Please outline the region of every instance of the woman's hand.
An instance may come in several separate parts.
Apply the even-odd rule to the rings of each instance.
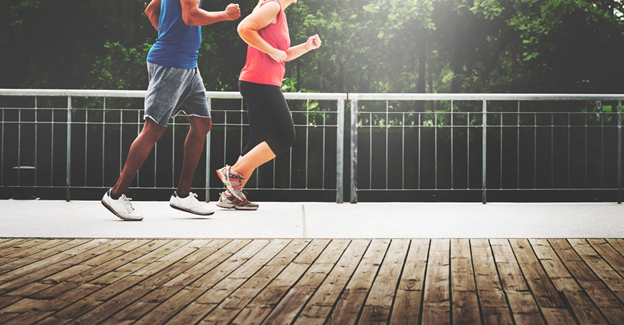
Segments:
[[[309,37],[306,43],[306,48],[309,50],[313,50],[317,49],[321,46],[321,42],[320,38],[318,35],[318,34]]]
[[[287,58],[287,53],[284,51],[282,51],[277,49],[273,49],[273,51],[269,54],[274,60],[278,62],[282,62],[286,60]]]

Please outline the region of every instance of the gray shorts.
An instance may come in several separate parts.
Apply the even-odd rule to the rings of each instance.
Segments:
[[[197,67],[192,69],[184,69],[162,66],[148,62],[147,66],[149,77],[149,84],[145,100],[145,113],[144,118],[150,118],[162,126],[166,126],[171,118],[181,114],[188,116],[195,116],[205,118],[210,118],[210,113],[207,102],[203,82]]]

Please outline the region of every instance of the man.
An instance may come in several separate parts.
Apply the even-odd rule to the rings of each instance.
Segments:
[[[163,133],[169,120],[179,114],[186,115],[190,125],[190,129],[185,140],[183,162],[178,186],[170,200],[170,207],[199,215],[211,215],[213,211],[197,200],[197,195],[191,192],[192,177],[201,155],[207,133],[211,130],[212,123],[205,95],[205,89],[197,65],[197,56],[201,41],[201,27],[223,21],[231,21],[240,18],[239,4],[229,4],[223,12],[209,12],[200,8],[202,0],[152,0],[144,11],[158,34],[158,38],[148,53],[147,60],[149,83],[145,100],[145,123],[143,129],[130,148],[126,162],[117,183],[102,197],[102,204],[118,217],[124,220],[137,221],[142,220],[142,216],[135,211],[126,193],[132,180]]]

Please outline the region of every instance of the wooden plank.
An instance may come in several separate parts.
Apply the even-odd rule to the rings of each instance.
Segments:
[[[370,290],[362,311],[359,322],[367,324],[387,324],[390,317],[393,302],[399,281],[410,243],[409,240],[401,239],[393,239],[388,250],[377,275]]]
[[[573,314],[581,324],[607,324],[607,322],[601,314],[599,310],[568,271],[563,263],[556,254],[548,241],[544,239],[531,239],[530,242],[536,253],[537,258],[541,261],[548,277],[552,280],[556,290],[562,294],[572,310]],[[553,322],[547,318],[551,316],[565,317],[553,310],[551,315],[544,314],[549,324]]]
[[[145,271],[140,275],[136,275],[125,277],[118,281],[112,281],[112,284],[105,282],[95,281],[91,281],[77,288],[78,290],[87,285],[94,285],[102,287],[104,290],[98,290],[69,305],[50,317],[46,318],[43,322],[53,324],[75,319],[93,310],[112,298],[120,294],[144,280],[164,269],[172,263],[158,263],[154,259],[159,259],[169,253],[175,252],[178,249],[189,242],[188,240],[165,240],[165,244],[136,260],[126,264],[137,270],[144,267]],[[151,264],[145,264],[145,259],[155,262]],[[138,263],[133,263],[139,260],[143,261]]]
[[[0,243],[0,256],[4,256],[5,254],[9,254],[13,251],[11,247],[15,246],[19,247],[21,243],[23,243],[27,242],[32,239],[22,238],[16,238],[14,239],[8,239]],[[8,247],[9,250],[5,251]]]
[[[151,324],[160,323],[168,319],[170,324],[196,324],[218,304],[204,304],[195,302],[196,299],[231,273],[249,260],[269,244],[268,240],[235,240],[204,261],[203,270],[197,268],[196,273],[181,274],[164,285],[180,285],[192,280],[192,284],[184,285],[183,289],[165,301],[138,320],[135,324]]]
[[[317,240],[312,242],[308,248],[300,255],[278,277],[249,303],[231,323],[236,324],[260,324],[270,314],[275,318],[267,319],[267,323],[290,323],[311,295],[309,289],[315,290],[332,268],[349,244],[348,240]],[[283,303],[279,301],[297,301],[293,304]],[[271,313],[275,307],[276,313]]]
[[[100,239],[86,241],[80,241],[82,244],[45,259],[41,261],[42,263],[37,262],[7,273],[2,276],[7,275],[10,280],[0,285],[0,294],[5,294],[30,283],[44,278],[63,270],[86,259],[91,258],[90,252],[110,249],[110,240]]]
[[[0,249],[0,266],[7,258],[21,258],[26,257],[32,255],[37,252],[47,249],[68,241],[69,240],[57,240],[35,239],[30,239],[19,242],[19,244],[11,245],[7,247]],[[42,245],[44,247],[38,247]]]
[[[563,302],[559,297],[557,291],[548,277],[534,253],[532,247],[527,239],[510,239],[509,241],[517,259],[526,280],[538,305],[541,309],[548,308],[566,308]]]
[[[296,305],[297,302],[306,299],[308,295],[312,295],[303,309],[299,317],[293,321],[297,324],[323,324],[326,320],[333,307],[365,253],[370,243],[370,240],[358,239],[351,242],[338,261],[325,279],[325,273],[320,273],[319,277],[315,278],[313,272],[306,278],[307,282],[303,282],[301,290],[296,290],[291,294],[287,295],[280,303],[273,313],[270,314],[265,323],[269,324],[274,323],[288,323],[296,316],[296,312],[303,307]],[[274,312],[283,310],[288,312],[282,321],[279,314]],[[321,280],[322,282],[315,293],[314,291]]]
[[[397,290],[390,321],[391,324],[413,324],[418,322],[420,318],[420,313],[425,274],[429,249],[429,240],[425,239],[412,239],[399,284]]]
[[[450,279],[450,240],[446,239],[432,239],[429,254],[429,261],[427,267],[423,299],[422,324],[451,324]]]
[[[153,256],[154,261],[133,273],[129,278],[138,278],[141,280],[135,285],[126,289],[113,299],[109,299],[95,308],[79,317],[74,321],[86,324],[93,324],[100,323],[148,293],[195,264],[206,256],[196,254],[202,247],[210,242],[210,240],[193,240],[178,248],[170,251],[164,250],[166,254],[157,259]]]
[[[467,239],[451,239],[451,260],[450,264],[451,268],[451,290],[452,302],[453,324],[472,324],[481,323],[476,287],[475,276],[473,268],[470,241]]]
[[[568,239],[571,245],[581,258],[603,282],[605,282],[611,291],[622,300],[624,300],[624,280],[621,275],[608,264],[594,249],[586,240],[580,239]]]
[[[484,239],[470,239],[473,264],[474,269],[476,286],[478,293],[478,298],[481,309],[482,319],[484,324],[512,324],[513,322],[507,301],[501,283],[494,260],[492,251],[488,240]]]
[[[500,276],[503,289],[507,296],[512,315],[516,323],[531,324],[544,324],[544,320],[541,315],[535,299],[531,294],[508,240],[498,239],[492,239],[490,242],[494,258]]]
[[[587,239],[589,243],[594,249],[615,271],[619,273],[620,277],[624,275],[624,257],[612,246],[604,239]]]
[[[291,283],[297,280],[309,266],[307,262],[311,263],[328,243],[326,240],[314,245],[309,245],[311,240],[299,239],[294,239],[280,252],[265,265],[255,274],[248,274],[248,280],[230,294],[210,313],[203,319],[201,323],[210,324],[226,324],[233,320],[244,307],[250,302],[274,280],[276,285],[268,289],[269,299],[278,300],[290,286],[285,283]],[[307,258],[302,259],[303,263],[294,264],[288,265],[300,254],[306,256]],[[278,275],[285,278],[283,282],[276,279]],[[289,275],[285,269],[294,273]],[[317,254],[314,258],[311,254]]]
[[[183,289],[185,285],[189,285],[192,281],[200,276],[207,269],[213,254],[231,242],[228,240],[216,240],[203,244],[200,241],[193,244],[198,248],[195,252],[188,255],[183,259],[174,263],[175,267],[171,267],[165,272],[160,272],[157,277],[149,278],[155,282],[142,284],[147,288],[152,287],[156,287],[155,289],[121,310],[102,324],[110,323],[115,324],[134,322]],[[160,285],[167,278],[174,278]],[[183,273],[187,276],[180,277]]]
[[[384,257],[389,246],[391,240],[381,239],[374,239],[371,243],[351,279],[343,291],[328,319],[329,323],[344,324],[352,324],[356,321],[364,303],[367,295]]]

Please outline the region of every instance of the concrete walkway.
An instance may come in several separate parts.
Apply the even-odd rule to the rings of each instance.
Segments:
[[[166,202],[133,202],[135,208],[145,216],[142,222],[129,222],[118,219],[101,205],[99,201],[46,201],[0,200],[0,238],[221,238],[620,238],[624,237],[624,206],[613,203],[489,203],[485,205],[478,203],[360,203],[356,204],[316,203],[289,203],[261,202],[259,211],[230,211],[217,208],[210,203],[218,211],[210,217],[202,217],[171,209]]]

